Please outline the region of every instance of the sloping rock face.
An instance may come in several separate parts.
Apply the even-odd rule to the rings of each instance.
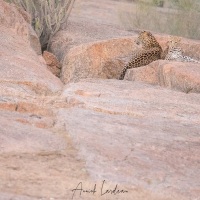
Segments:
[[[80,156],[86,160],[86,164],[89,174],[96,180],[103,179],[134,185],[164,194],[168,197],[174,197],[193,199],[199,195],[199,179],[200,159],[198,155],[200,148],[199,144],[200,140],[200,96],[197,94],[185,94],[135,82],[111,80],[97,80],[91,79],[67,86],[62,95],[69,101],[77,102],[75,107],[68,110],[61,109],[59,113],[59,122],[65,123],[65,126],[80,152]]]
[[[5,4],[2,0],[0,2],[1,9],[0,18],[0,22],[1,22],[0,26],[12,29],[15,33],[16,34],[21,36],[25,41],[30,43],[31,47],[35,50],[38,55],[41,55],[41,49],[39,40],[36,34],[33,30],[30,24],[31,20],[29,15],[24,11],[18,7],[17,7],[13,4],[7,5],[9,4]]]
[[[0,178],[0,199],[4,200],[13,199],[17,200],[48,199],[70,199],[72,194],[70,190],[72,188],[70,184],[76,185],[79,179],[84,180],[88,177],[86,171],[80,170],[85,167],[82,160],[77,161],[77,153],[66,133],[62,128],[54,130],[55,118],[55,113],[52,108],[59,107],[67,107],[63,99],[56,95],[61,90],[63,86],[62,82],[49,71],[44,61],[33,48],[31,43],[32,39],[29,34],[30,26],[24,18],[15,6],[6,3],[0,0]],[[70,193],[70,198],[66,196]]]
[[[27,23],[22,16],[13,5],[10,5],[1,0],[0,3],[1,10],[0,15],[0,23],[1,21],[0,30],[1,34],[0,35],[0,80],[1,84],[5,84],[7,88],[8,88],[21,87],[26,90],[32,90],[37,94],[41,93],[42,94],[48,93],[55,92],[61,89],[62,85],[61,81],[48,71],[46,65],[39,61],[38,56],[35,51],[31,47],[30,36],[29,34],[30,24]]]
[[[0,138],[1,142],[0,149],[0,169],[1,181],[0,186],[1,196],[8,199],[13,196],[19,199],[71,199],[73,194],[71,190],[77,187],[78,183],[82,182],[84,189],[93,189],[96,183],[96,194],[82,193],[81,197],[77,192],[73,199],[116,199],[125,199],[130,200],[134,199],[163,200],[194,199],[199,196],[199,162],[199,149],[200,98],[199,94],[186,94],[169,90],[162,88],[129,81],[90,79],[66,85],[61,95],[38,97],[27,96],[23,103],[19,103],[16,109],[12,111],[1,110],[0,127]],[[103,193],[107,190],[114,190],[117,183],[118,189],[128,191],[128,193],[115,195],[107,194],[101,196],[103,180],[106,181],[103,187]],[[2,100],[6,100],[4,95]]]

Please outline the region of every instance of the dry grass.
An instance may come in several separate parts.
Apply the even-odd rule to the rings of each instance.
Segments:
[[[196,39],[200,39],[200,3],[196,0],[165,0],[164,7],[159,7],[155,6],[154,1],[148,2],[149,3],[139,0],[136,2],[130,3],[129,5],[119,9],[119,16],[122,26],[129,30],[140,29],[150,30],[152,31],[169,34],[173,35],[177,35],[189,38]]]

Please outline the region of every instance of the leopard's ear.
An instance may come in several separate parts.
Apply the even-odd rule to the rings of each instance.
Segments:
[[[148,31],[142,30],[144,31],[140,31],[139,34],[140,35],[152,36],[152,33]]]
[[[146,32],[148,36],[152,36],[152,33],[150,32]]]
[[[139,36],[140,35],[143,35],[147,33],[147,31],[143,30],[142,31],[138,31]]]
[[[169,36],[168,42],[169,41],[177,42],[177,43],[181,42],[181,37],[175,36]]]
[[[149,32],[147,31],[141,31],[139,35],[144,35],[149,36]]]

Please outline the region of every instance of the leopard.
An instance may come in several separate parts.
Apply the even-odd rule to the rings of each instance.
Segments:
[[[190,62],[199,63],[200,65],[200,61],[194,59],[188,56],[184,55],[183,51],[180,45],[181,45],[181,38],[176,36],[170,36],[167,43],[167,49],[165,50],[166,54],[165,56],[165,60],[181,62]]]
[[[139,34],[139,35],[135,41],[136,44],[142,48],[139,48],[133,52],[133,55],[131,59],[128,63],[129,64],[125,65],[120,75],[119,80],[123,80],[126,73],[127,69],[135,68],[147,65],[156,60],[157,60],[161,59],[162,49],[160,45],[156,39],[151,32],[147,31],[141,31]]]

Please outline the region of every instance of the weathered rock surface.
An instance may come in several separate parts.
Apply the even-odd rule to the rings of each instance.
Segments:
[[[61,81],[57,78],[48,70],[46,65],[39,61],[38,56],[35,51],[31,47],[29,32],[30,26],[24,19],[14,6],[10,5],[6,3],[2,0],[0,0],[0,8],[1,6],[0,19],[1,23],[0,28],[0,70],[0,82],[13,90],[13,87],[17,88],[21,87],[25,90],[32,90],[37,94],[41,93],[42,94],[48,93],[55,92],[61,89],[62,85]]]
[[[58,122],[65,123],[65,126],[80,152],[80,156],[86,160],[86,164],[89,174],[96,180],[102,179],[116,181],[149,189],[154,192],[157,191],[169,197],[175,195],[180,195],[180,199],[185,198],[191,199],[199,196],[200,164],[200,159],[198,155],[200,148],[199,144],[200,140],[200,96],[197,94],[186,94],[139,83],[135,82],[111,80],[97,80],[91,79],[67,86],[62,94],[68,101],[72,100],[78,104],[70,109],[60,109]]]
[[[172,89],[178,90],[187,93],[193,92],[200,93],[200,64],[193,63],[173,62],[159,60],[152,63],[146,66],[138,68],[127,70],[126,77],[125,75],[125,80],[135,81],[139,81],[149,83],[154,85],[158,85]]]
[[[36,153],[44,151],[60,151],[66,148],[66,145],[62,139],[51,132],[41,128],[45,127],[38,126],[45,122],[48,122],[52,124],[50,117],[45,117],[40,115],[26,114],[20,114],[19,112],[15,113],[10,112],[0,111],[1,115],[0,120],[0,132],[2,133],[0,136],[1,145],[0,146],[1,150],[0,151],[2,153],[9,153],[13,152],[24,153]],[[10,122],[12,119],[12,126],[10,126]],[[30,126],[34,124],[36,126]]]
[[[88,79],[66,85],[63,90],[62,82],[49,71],[43,59],[32,48],[29,35],[28,19],[24,20],[24,14],[0,0],[0,66],[1,70],[0,75],[0,200],[65,200],[72,199],[73,191],[81,181],[84,190],[92,190],[96,186],[96,193],[76,192],[73,199],[98,200],[195,200],[200,196],[199,184],[200,176],[200,135],[200,94],[191,93],[187,94],[135,81],[106,80],[105,78],[114,78],[127,61],[134,47],[133,43],[134,37],[126,37],[129,33],[116,29],[116,25],[111,25],[112,20],[108,20],[105,13],[110,16],[111,12],[95,12],[102,9],[109,9],[114,5],[113,1],[104,0],[100,1],[89,0],[81,1],[86,17],[83,26],[87,25],[82,36],[78,27],[71,22],[71,31],[77,30],[70,47],[64,44],[61,49],[65,47],[72,59],[77,58],[81,63],[76,62],[70,81],[77,81],[86,76],[91,77],[100,77],[105,79]],[[117,184],[119,190],[127,190],[129,193],[115,194],[101,194],[107,190],[114,190]],[[97,32],[101,30],[99,35],[92,32],[88,38],[89,28],[94,27]],[[100,29],[105,18],[111,24],[102,26],[107,29]],[[100,39],[112,39],[105,41],[96,42]],[[122,37],[114,39],[120,32]],[[159,39],[163,45],[166,40]],[[98,27],[95,21],[91,22],[95,18],[98,22]],[[81,24],[76,17],[77,24]],[[62,56],[69,56],[66,52]],[[195,72],[191,74],[191,81]],[[87,14],[91,9],[91,15]],[[102,189],[103,179],[105,183]],[[79,57],[75,50],[80,53]]]
[[[67,84],[63,92],[60,96],[30,98],[25,101],[33,102],[36,108],[31,110],[18,109],[14,112],[1,111],[1,121],[0,172],[1,178],[0,191],[23,199],[28,199],[27,196],[34,199],[69,199],[73,196],[71,190],[82,180],[84,188],[93,188],[95,183],[97,184],[96,195],[82,194],[82,199],[123,199],[178,199],[196,199],[199,195],[199,171],[200,167],[199,148],[200,98],[199,94],[186,94],[135,82],[126,81],[89,79],[78,83]],[[116,182],[119,189],[129,190],[128,194],[100,196],[102,180],[106,180],[105,188],[114,189]],[[42,123],[53,125],[39,127],[37,126]],[[74,199],[80,199],[77,193]]]
[[[80,79],[89,77],[92,78],[118,78],[119,75],[124,65],[125,61],[130,60],[130,55],[134,48],[134,39],[130,38],[122,38],[120,39],[112,39],[107,41],[103,41],[94,43],[80,45],[71,49],[67,54],[64,59],[62,63],[62,68],[61,79],[64,83],[75,82],[79,81]]]
[[[43,57],[48,67],[48,68],[55,76],[60,77],[61,68],[61,64],[60,63],[56,57],[56,56],[51,53],[47,51],[44,51],[43,53]]]

